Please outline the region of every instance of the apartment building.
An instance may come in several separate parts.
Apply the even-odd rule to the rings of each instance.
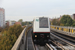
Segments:
[[[4,27],[5,25],[5,10],[2,8],[0,8],[0,27]]]

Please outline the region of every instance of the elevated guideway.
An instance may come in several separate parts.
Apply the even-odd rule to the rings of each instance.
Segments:
[[[63,34],[67,36],[75,38],[75,27],[62,26],[58,26],[53,25],[49,26],[52,28],[50,28],[52,32],[53,31],[57,32],[61,34]]]
[[[24,29],[16,41],[14,45],[11,50],[27,50],[32,49],[30,50],[34,50],[34,49],[30,36],[30,30],[31,32],[30,28],[33,26],[29,25],[31,26],[28,26],[25,28]],[[31,45],[31,46],[30,47],[30,45]],[[29,49],[28,49],[28,48],[29,48]]]
[[[27,36],[26,40],[27,38],[26,43],[26,50],[34,50],[35,49],[34,46],[31,36],[31,33],[32,29],[31,29],[29,30],[28,31]]]
[[[51,25],[51,31],[50,36],[53,41],[56,41],[60,43],[64,46],[64,48],[69,50],[70,49],[75,50],[75,27],[70,27],[58,26]]]
[[[11,50],[58,50],[58,49],[62,49],[65,50],[63,46],[59,47],[60,46],[59,43],[57,44],[56,40],[54,40],[49,44],[46,43],[46,45],[44,46],[37,45],[33,43],[33,41],[32,41],[32,35],[31,35],[32,34],[32,26],[31,25],[26,27],[26,28],[25,27],[21,34],[20,35],[18,38],[15,43]],[[58,37],[56,37],[53,33],[51,33],[52,39],[54,37],[54,38],[58,38]],[[58,46],[56,47],[56,45]],[[52,30],[52,29],[51,30]],[[60,38],[60,37],[59,37]],[[62,41],[62,40],[61,40]],[[60,41],[59,41],[60,42]],[[55,43],[55,44],[54,44]],[[59,47],[59,48],[58,47]]]
[[[11,50],[56,50],[54,47],[49,44],[47,44],[44,46],[37,45],[33,43],[32,38],[32,34],[31,36],[32,32],[32,28],[31,27],[33,26],[27,26],[22,32],[16,41],[14,45]]]

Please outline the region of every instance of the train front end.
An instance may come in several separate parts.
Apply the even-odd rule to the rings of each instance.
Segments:
[[[35,18],[33,22],[33,35],[32,33],[33,37],[32,35],[34,43],[39,44],[43,44],[51,42],[50,41],[50,22],[48,17],[37,17],[39,18]]]

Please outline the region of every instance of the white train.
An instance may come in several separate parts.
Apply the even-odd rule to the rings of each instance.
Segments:
[[[33,24],[33,31],[32,35],[34,43],[40,44],[45,43],[43,44],[50,42],[50,22],[48,17],[36,17],[35,19],[34,17]]]

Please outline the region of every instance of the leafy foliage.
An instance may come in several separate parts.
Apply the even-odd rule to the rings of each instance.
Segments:
[[[75,20],[74,20],[69,16],[71,15],[63,15],[61,19],[60,20],[56,19],[53,19],[51,22],[52,25],[65,26],[75,26]]]
[[[52,22],[53,25],[60,25],[60,21],[57,19],[53,19]]]
[[[4,29],[0,27],[0,32]]]
[[[24,29],[20,26],[22,25],[14,25],[10,27],[9,26],[8,30],[4,29],[6,30],[2,31],[2,33],[0,37],[0,50],[11,50],[11,49],[15,42],[18,37],[22,31]]]
[[[23,22],[23,20],[21,19],[19,19],[18,22]]]
[[[22,26],[32,24],[32,20],[31,22],[25,21],[24,23],[22,19],[19,19],[18,22],[21,22]]]
[[[22,22],[22,26],[32,24],[32,22]]]
[[[72,26],[75,26],[75,24],[74,22]]]
[[[74,23],[73,22],[72,18],[68,15],[63,15],[60,21],[63,25],[64,23],[64,26],[70,26]]]

